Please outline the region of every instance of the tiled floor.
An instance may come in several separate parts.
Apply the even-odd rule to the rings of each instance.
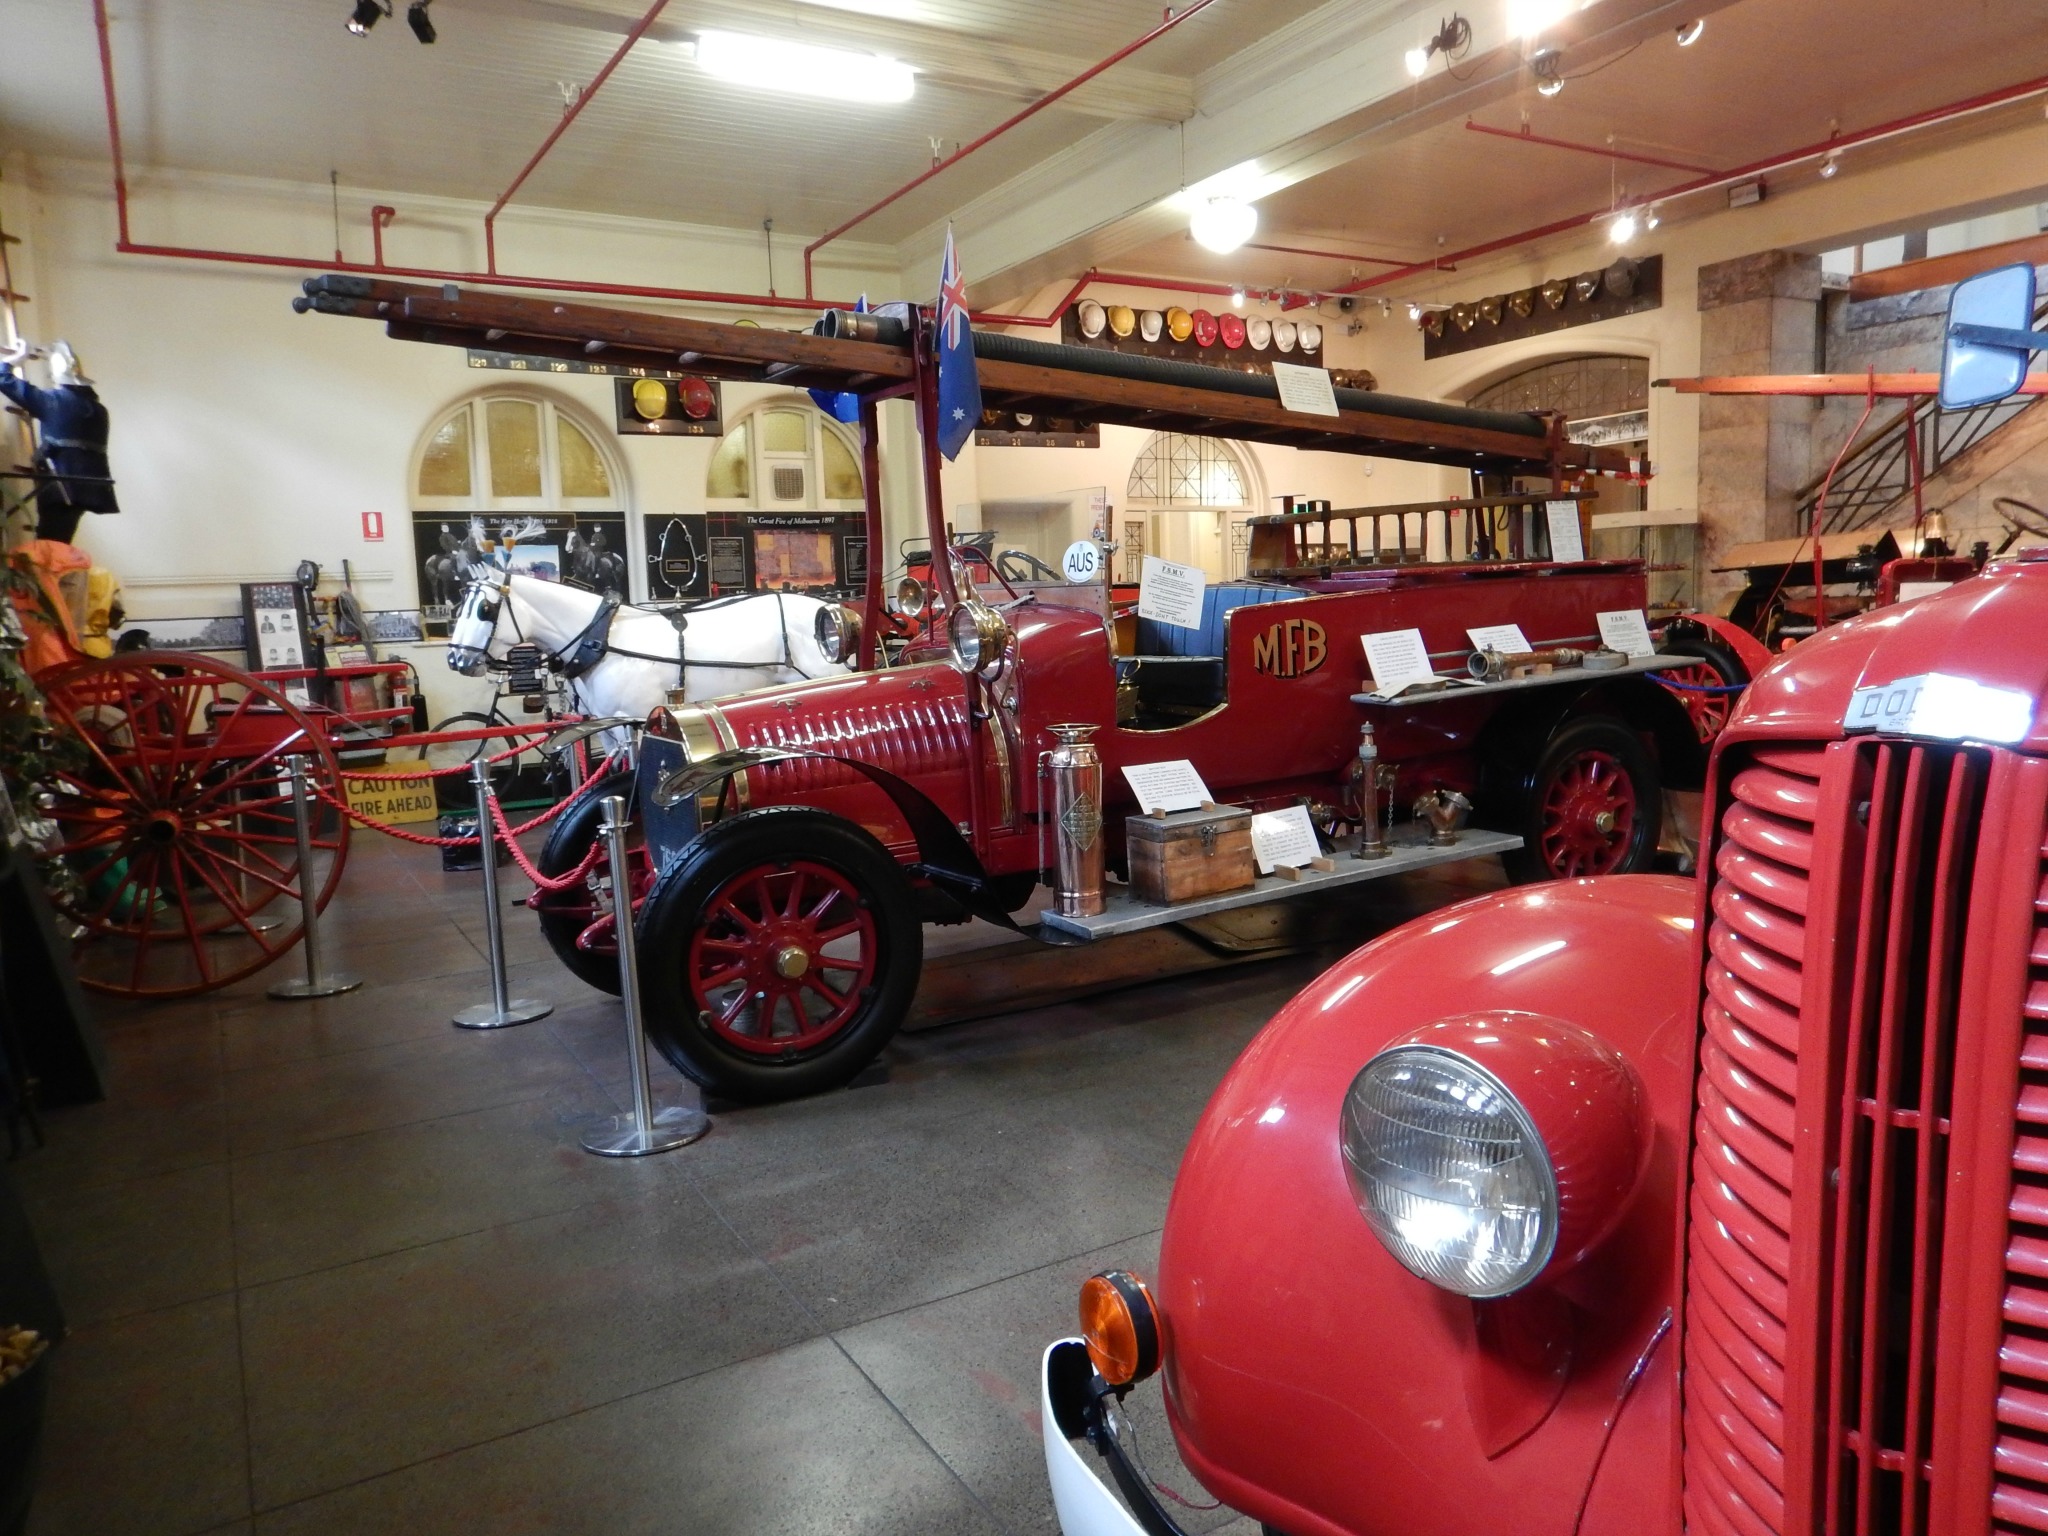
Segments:
[[[579,1150],[581,1124],[628,1099],[620,1009],[549,959],[526,912],[506,913],[515,991],[556,1001],[547,1021],[491,1034],[451,1029],[449,1013],[486,997],[477,876],[442,876],[431,853],[361,836],[328,932],[336,960],[369,978],[362,991],[314,1004],[268,1003],[257,981],[197,1002],[106,1012],[115,1088],[107,1104],[49,1115],[50,1145],[13,1166],[74,1325],[58,1356],[34,1536],[347,1533],[974,1533],[1054,1531],[1035,1422],[1038,1352],[1070,1327],[1077,1282],[1108,1263],[1150,1265],[1181,1147],[1215,1082],[1262,1022],[1330,957],[1300,956],[900,1038],[862,1087],[769,1109],[719,1109],[707,1140],[656,1159],[610,1162]],[[1385,893],[1370,927],[1498,881],[1485,865]],[[1153,1392],[1138,1417],[1156,1474],[1200,1497],[1173,1458]],[[1187,1517],[1198,1530],[1257,1531],[1222,1510]]]

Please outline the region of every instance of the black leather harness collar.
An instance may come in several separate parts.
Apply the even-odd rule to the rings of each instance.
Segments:
[[[602,597],[600,606],[584,629],[556,655],[564,677],[573,680],[595,667],[607,653],[609,631],[622,600],[616,592],[606,592]]]

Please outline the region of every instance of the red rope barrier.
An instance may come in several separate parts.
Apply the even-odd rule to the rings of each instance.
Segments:
[[[563,891],[580,884],[596,866],[605,849],[602,841],[594,841],[579,864],[559,877],[546,877],[527,857],[516,838],[525,828],[513,829],[506,821],[501,808],[493,795],[489,801],[492,817],[510,850],[515,863],[539,891]]]

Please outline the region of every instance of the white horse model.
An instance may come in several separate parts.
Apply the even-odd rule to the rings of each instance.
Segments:
[[[777,684],[843,674],[848,666],[827,658],[816,638],[817,616],[828,604],[801,594],[769,593],[717,600],[689,609],[681,630],[666,614],[620,605],[612,615],[601,653],[592,658],[593,621],[600,621],[606,600],[594,593],[521,574],[474,571],[452,616],[447,663],[461,675],[477,676],[521,641],[536,644],[547,658],[569,662],[576,674],[568,684],[578,712],[595,717],[643,718],[680,686],[687,702],[698,702]]]

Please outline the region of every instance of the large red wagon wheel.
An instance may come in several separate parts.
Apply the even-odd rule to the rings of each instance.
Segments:
[[[52,723],[84,745],[84,763],[48,783],[45,813],[58,827],[40,854],[64,862],[57,905],[83,931],[76,955],[81,980],[94,990],[139,997],[172,998],[216,989],[254,973],[288,951],[302,936],[300,881],[308,881],[323,909],[339,882],[347,854],[348,820],[317,799],[311,823],[312,869],[300,870],[287,768],[293,754],[303,754],[310,782],[343,799],[338,764],[321,728],[279,692],[243,671],[191,652],[133,652],[58,668],[39,677]]]

